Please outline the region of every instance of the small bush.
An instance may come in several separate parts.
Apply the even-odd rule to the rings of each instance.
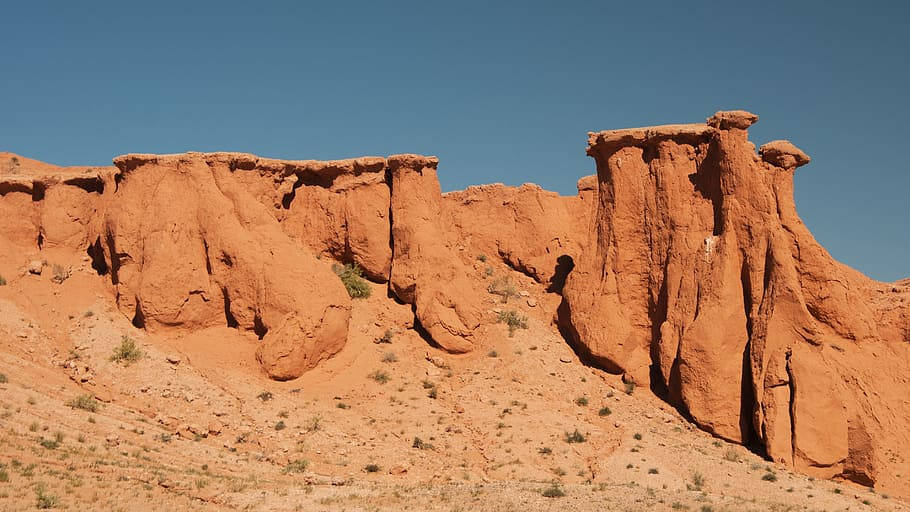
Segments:
[[[606,406],[604,406],[598,410],[598,415],[602,417],[610,415],[612,412],[610,408]]]
[[[398,361],[397,355],[393,352],[388,352],[383,355],[381,361],[387,363],[394,363]]]
[[[695,490],[701,490],[705,483],[705,479],[703,475],[699,472],[695,472],[692,476],[692,483]]]
[[[127,365],[137,361],[142,358],[143,354],[134,341],[128,336],[124,335],[121,339],[121,343],[114,351],[110,359],[113,362],[122,362]]]
[[[304,429],[308,432],[315,432],[321,430],[321,422],[322,420],[320,416],[312,416],[307,422]]]
[[[638,433],[635,433],[633,436],[634,439],[637,440],[641,440],[642,438],[642,434]]]
[[[283,470],[283,473],[287,474],[292,473],[300,473],[304,472],[307,468],[309,464],[308,460],[303,459],[299,459],[288,463]]]
[[[0,373],[0,384],[3,384],[8,383],[8,377],[5,375],[7,374]]]
[[[362,276],[362,271],[359,266],[356,264],[333,265],[333,271],[338,275],[345,287],[348,293],[351,298],[367,298],[371,295],[371,290],[366,280]]]
[[[274,429],[277,431],[285,430],[286,426],[285,422],[280,420],[274,425]]]
[[[65,404],[74,409],[79,409],[94,413],[98,411],[100,407],[100,403],[90,394],[84,394],[72,399]]]
[[[428,393],[427,396],[432,399],[436,399],[438,396],[437,388],[433,387],[435,388],[431,388]]]
[[[390,376],[385,372],[380,370],[376,370],[369,374],[368,377],[380,384],[385,384],[391,380]]]
[[[516,310],[511,310],[507,311],[499,312],[498,322],[507,324],[509,329],[509,336],[512,337],[517,329],[527,329],[528,327],[527,321],[529,317],[521,315]]]
[[[0,483],[4,483],[9,482],[9,475],[7,471],[4,466],[0,466]]]
[[[634,391],[636,386],[634,382],[625,382],[624,385],[624,391],[627,395],[631,395]]]
[[[480,261],[482,262],[486,262],[487,260],[487,256],[484,254],[478,254],[476,258]]]
[[[272,399],[273,398],[273,394],[269,391],[264,391],[257,395],[257,398],[261,400],[262,402],[266,402]]]
[[[648,470],[648,474],[658,474],[659,472],[657,468],[651,468]]]
[[[564,497],[565,493],[557,483],[553,482],[550,487],[547,488],[541,492],[543,497],[551,498]]]
[[[47,492],[45,484],[42,482],[35,487],[36,499],[37,501],[36,508],[41,509],[50,509],[56,507],[59,501],[58,497]]]
[[[422,440],[418,437],[414,437],[412,444],[412,448],[423,450],[431,450],[435,449],[433,445]]]
[[[391,344],[393,339],[394,333],[391,329],[387,329],[381,337],[376,339],[374,343],[383,344]]]
[[[762,480],[765,481],[773,482],[777,481],[777,477],[775,473],[771,472],[767,472],[762,476]]]
[[[586,437],[576,428],[573,433],[566,432],[564,438],[565,442],[570,443],[582,443],[587,441]]]
[[[502,303],[507,303],[510,298],[514,298],[519,296],[517,289],[508,277],[501,277],[496,279],[488,285],[487,291],[492,294],[500,296]]]
[[[364,467],[364,471],[368,472],[369,473],[374,473],[379,472],[381,468],[376,464],[374,464],[370,463],[372,464],[368,464]]]
[[[739,454],[733,449],[731,448],[726,451],[724,455],[724,459],[731,462],[738,462],[740,458],[739,459]]]
[[[427,379],[422,380],[422,385],[424,389],[431,389],[435,387],[436,385],[435,383]]]
[[[552,454],[552,449],[548,447],[542,447],[538,449],[538,453],[543,455],[547,455]]]
[[[586,397],[583,396],[576,399],[575,402],[576,405],[584,407],[588,405],[589,401]]]
[[[52,269],[54,274],[52,278],[52,281],[58,284],[62,284],[69,276],[69,271],[62,266],[58,264],[53,264]]]

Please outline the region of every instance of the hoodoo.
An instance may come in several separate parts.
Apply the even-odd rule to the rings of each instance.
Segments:
[[[760,444],[770,458],[823,477],[841,475],[865,483],[896,478],[888,448],[909,444],[910,405],[906,400],[910,362],[910,287],[878,283],[833,260],[798,218],[793,198],[793,172],[810,158],[788,141],[768,142],[757,155],[746,131],[759,117],[742,110],[716,113],[704,124],[672,125],[591,133],[587,152],[596,161],[599,193],[590,247],[576,263],[565,287],[560,321],[576,347],[602,367],[666,395],[701,427],[731,441]]]

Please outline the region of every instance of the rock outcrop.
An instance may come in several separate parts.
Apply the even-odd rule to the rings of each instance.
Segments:
[[[516,188],[497,184],[470,187],[462,191],[443,194],[445,218],[450,220],[458,241],[485,255],[496,255],[511,267],[531,276],[537,281],[551,286],[552,291],[559,291],[575,259],[579,255],[591,229],[590,222],[594,206],[594,176],[579,179],[577,196],[562,196],[533,184],[526,184]]]
[[[235,177],[235,167],[244,163],[243,155],[226,153],[176,155],[124,155],[113,160],[121,172],[116,199],[106,208],[102,240],[120,310],[132,316],[134,325],[148,329],[177,326],[192,329],[221,325],[254,331],[262,341],[256,354],[266,373],[278,380],[293,379],[342,348],[346,340],[351,301],[328,262],[320,261],[312,253],[291,240],[262,203],[258,202]]]
[[[890,479],[899,463],[888,447],[907,446],[910,405],[906,399],[910,358],[907,316],[910,305],[910,287],[877,283],[834,261],[810,234],[797,215],[793,198],[793,172],[810,158],[786,140],[765,144],[758,156],[745,131],[758,117],[745,111],[718,112],[705,123],[590,133],[588,151],[597,164],[600,195],[594,219],[596,230],[589,250],[579,259],[565,286],[560,322],[574,344],[600,366],[664,393],[701,427],[721,437],[743,443],[759,442],[771,458],[823,477],[840,475],[865,483]]]

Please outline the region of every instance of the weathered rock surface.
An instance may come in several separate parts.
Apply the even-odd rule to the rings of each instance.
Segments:
[[[587,153],[596,160],[600,193],[591,248],[581,256],[565,287],[560,322],[578,348],[606,369],[662,391],[704,429],[729,440],[761,443],[770,457],[823,477],[840,475],[865,483],[891,479],[904,460],[889,450],[910,441],[905,425],[910,421],[910,404],[906,399],[910,354],[908,314],[910,291],[906,286],[877,283],[834,261],[812,236],[797,216],[793,196],[793,169],[809,162],[809,157],[786,140],[763,145],[759,158],[745,131],[758,117],[746,111],[719,112],[704,124],[678,125],[591,133]]]
[[[262,341],[256,355],[266,372],[273,378],[284,380],[293,378],[340,350],[346,341],[351,299],[327,262],[320,262],[312,253],[292,241],[262,204],[256,200],[234,176],[234,168],[244,158],[230,153],[188,154],[176,155],[124,155],[114,160],[121,173],[116,200],[106,209],[103,236],[104,250],[121,311],[132,316],[134,325],[152,330],[162,327],[178,326],[191,329],[221,325],[254,331]]]
[[[482,318],[481,300],[477,284],[468,279],[468,270],[451,244],[440,213],[442,209],[442,196],[436,173],[437,158],[414,155],[397,155],[389,157],[392,190],[391,201],[393,257],[390,287],[394,294],[404,302],[414,305],[416,318],[435,343],[449,352],[462,353],[473,349],[473,332],[480,325]]]
[[[579,180],[579,196],[563,196],[543,189],[536,185],[526,184],[516,188],[497,184],[470,187],[463,191],[443,194],[445,219],[449,219],[459,243],[469,246],[485,255],[496,255],[513,268],[534,277],[538,282],[555,285],[554,289],[559,290],[588,236],[591,217],[594,207],[594,177],[587,177]]]

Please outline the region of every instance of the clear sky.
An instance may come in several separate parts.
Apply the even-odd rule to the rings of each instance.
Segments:
[[[880,280],[910,277],[910,172],[908,168],[910,45],[909,2],[528,2],[327,2],[169,2],[30,2],[4,2],[0,14],[0,149],[63,165],[109,165],[112,156],[129,152],[246,151],[272,157],[328,159],[409,152],[439,155],[443,190],[490,182],[535,182],[562,193],[575,193],[575,181],[595,168],[584,152],[587,131],[669,123],[700,122],[718,109],[744,108],[762,116],[750,132],[757,145],[778,138],[788,138],[812,156],[813,163],[796,171],[796,201],[801,216],[822,244],[838,259]]]

